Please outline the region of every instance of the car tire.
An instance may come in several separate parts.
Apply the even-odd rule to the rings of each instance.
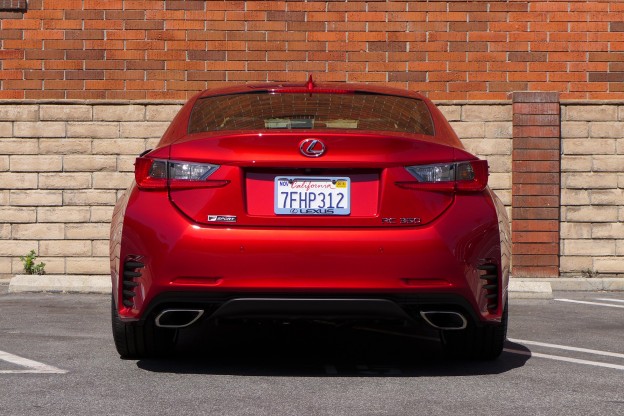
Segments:
[[[122,359],[136,359],[165,356],[171,354],[174,348],[177,335],[177,331],[159,328],[156,327],[153,322],[147,322],[140,324],[136,322],[123,322],[120,318],[113,298],[111,298],[111,313],[112,329],[115,346]]]
[[[479,327],[470,324],[465,330],[457,331],[442,331],[442,340],[447,351],[453,355],[458,357],[481,360],[492,360],[497,358],[502,353],[507,334],[508,320],[508,308],[506,303],[500,323],[487,325]]]

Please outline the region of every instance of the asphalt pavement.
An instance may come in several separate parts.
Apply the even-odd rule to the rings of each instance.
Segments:
[[[555,292],[552,299],[511,299],[509,338],[501,358],[491,362],[474,362],[447,357],[433,332],[410,333],[400,329],[367,325],[354,328],[337,327],[321,323],[296,325],[242,325],[182,333],[176,356],[165,360],[121,360],[115,351],[110,330],[110,296],[99,294],[9,293],[0,285],[0,415],[156,415],[452,415],[624,415],[624,292]]]

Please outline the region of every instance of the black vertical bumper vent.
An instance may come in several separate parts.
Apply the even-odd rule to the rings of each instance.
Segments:
[[[498,295],[499,291],[498,276],[498,266],[493,263],[485,263],[478,267],[478,269],[484,272],[480,277],[481,279],[485,280],[485,284],[483,285],[483,289],[486,290],[487,308],[489,310],[493,310],[497,309],[498,305]]]
[[[140,284],[135,280],[142,276],[141,270],[144,266],[143,262],[133,259],[129,259],[124,263],[122,285],[122,302],[125,307],[133,307],[134,303],[133,299],[136,295],[135,289]]]

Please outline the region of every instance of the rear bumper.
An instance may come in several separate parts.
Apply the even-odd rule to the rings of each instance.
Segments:
[[[330,296],[320,293],[314,293],[303,295],[294,295],[290,293],[255,296],[231,293],[218,293],[170,292],[158,295],[150,303],[141,320],[151,320],[167,311],[201,311],[201,320],[234,319],[259,320],[330,320],[334,321],[347,320],[376,320],[400,321],[418,325],[424,323],[421,312],[446,313],[457,314],[476,325],[485,324],[474,312],[471,304],[459,295],[398,295],[394,294],[340,295]],[[491,323],[499,322],[492,318]],[[180,327],[188,326],[183,322]]]
[[[123,222],[119,259],[139,258],[144,265],[132,298],[133,306],[118,310],[122,319],[135,320],[143,319],[154,306],[163,304],[161,299],[198,296],[206,304],[221,303],[236,298],[284,296],[289,299],[362,298],[388,300],[402,306],[404,297],[420,302],[426,298],[430,304],[453,298],[452,304],[467,309],[477,322],[499,321],[506,294],[508,265],[500,265],[501,249],[496,209],[483,195],[460,198],[437,220],[425,226],[405,228],[354,228],[348,229],[207,227],[193,223],[171,205],[163,194],[135,191],[129,197]],[[497,301],[498,307],[487,309],[488,295],[478,269],[483,263],[495,263],[499,271]],[[113,288],[116,299],[123,295],[119,281],[120,265],[113,260]],[[154,207],[146,213],[144,206]]]

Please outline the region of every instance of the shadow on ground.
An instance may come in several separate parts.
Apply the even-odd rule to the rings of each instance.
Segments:
[[[496,374],[503,373],[523,366],[530,357],[530,351],[522,345],[507,342],[506,348],[523,351],[528,355],[505,352],[497,359],[492,361],[474,361],[455,358],[445,353],[436,332],[409,332],[401,329],[371,326],[349,327],[339,327],[323,324],[306,323],[293,325],[261,324],[204,328],[200,331],[181,332],[176,352],[172,357],[165,359],[137,361],[137,367],[149,371],[167,373],[209,374],[255,376],[332,377],[439,377]]]

